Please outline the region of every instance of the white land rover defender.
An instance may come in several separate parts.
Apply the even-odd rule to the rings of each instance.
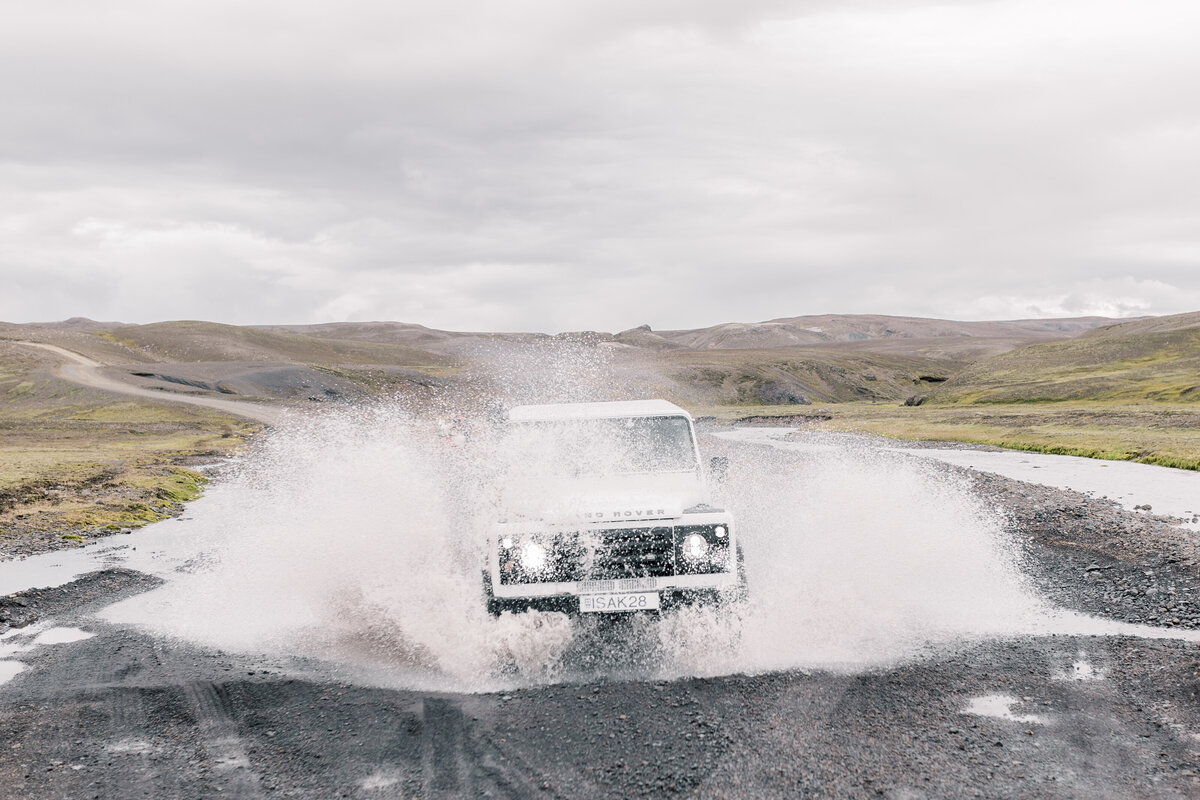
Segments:
[[[738,598],[744,590],[734,520],[729,512],[711,506],[708,477],[700,459],[692,418],[685,410],[664,400],[519,406],[511,409],[502,432],[503,474],[498,477],[500,518],[490,538],[489,562],[484,579],[489,612],[539,610],[590,613],[652,611],[693,602],[725,602]],[[723,459],[714,459],[714,469],[723,468]]]

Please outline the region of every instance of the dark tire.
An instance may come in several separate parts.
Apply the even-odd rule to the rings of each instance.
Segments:
[[[735,587],[723,593],[721,601],[724,606],[736,606],[747,602],[749,595],[748,583],[743,551],[739,544],[736,553],[736,567],[737,583]]]
[[[749,593],[747,575],[745,566],[744,553],[742,547],[738,544],[736,556],[736,566],[738,578],[738,591],[740,599],[748,599]]]
[[[504,609],[501,601],[494,597],[492,587],[492,583],[489,571],[485,568],[482,572],[482,581],[486,607],[489,614],[493,616],[498,617]]]

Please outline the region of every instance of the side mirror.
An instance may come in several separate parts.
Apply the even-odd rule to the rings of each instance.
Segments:
[[[723,484],[727,479],[729,464],[729,459],[725,456],[715,456],[710,459],[710,472],[716,483]]]

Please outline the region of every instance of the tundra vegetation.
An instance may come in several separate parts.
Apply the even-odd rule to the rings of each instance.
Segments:
[[[135,528],[180,512],[184,503],[199,496],[207,479],[190,466],[228,456],[258,426],[218,413],[180,405],[130,401],[125,397],[76,386],[55,376],[56,358],[52,355],[0,341],[0,501],[0,556],[32,552],[64,542],[82,543],[97,536]]]

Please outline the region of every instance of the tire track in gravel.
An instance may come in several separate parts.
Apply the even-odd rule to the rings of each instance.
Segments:
[[[195,724],[200,737],[200,744],[212,766],[219,791],[226,797],[248,800],[263,797],[259,777],[252,767],[251,762],[228,707],[228,699],[220,687],[210,681],[192,681],[183,684],[182,690],[195,716]]]

